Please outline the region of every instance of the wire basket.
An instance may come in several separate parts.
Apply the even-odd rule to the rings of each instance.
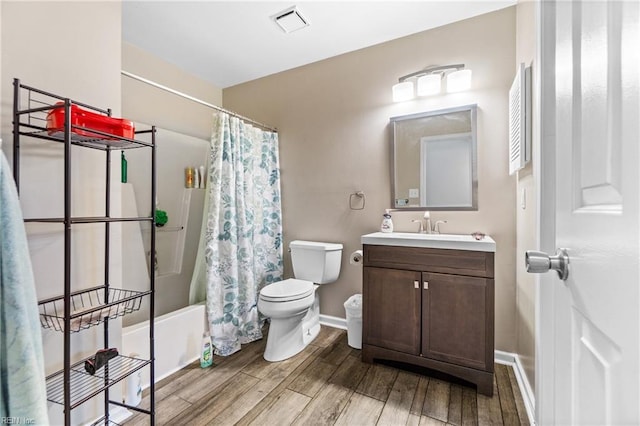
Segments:
[[[69,298],[70,304],[70,332],[77,332],[102,323],[106,318],[112,319],[140,310],[142,297],[150,293],[114,288],[108,288],[108,300],[105,299],[105,287],[95,287],[93,288],[72,293]],[[39,302],[39,306],[41,326],[46,329],[51,329],[63,332],[65,328],[64,307],[64,295],[54,298]]]

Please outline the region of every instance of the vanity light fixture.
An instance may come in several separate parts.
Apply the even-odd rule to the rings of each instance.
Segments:
[[[447,80],[447,92],[451,93],[463,91],[470,89],[471,83],[472,71],[469,69],[464,69],[455,71],[448,74],[446,78]]]
[[[433,74],[429,74],[418,77],[417,82],[417,96],[425,96],[434,95],[440,93],[442,80],[441,75],[437,73]]]
[[[428,96],[440,93],[442,89],[442,79],[446,77],[446,91],[450,93],[468,90],[471,86],[471,79],[472,73],[470,69],[465,69],[465,64],[452,64],[454,65],[437,66],[429,67],[425,69],[400,77],[397,84],[394,85],[392,89],[394,102],[400,102],[410,100],[415,97],[413,79],[417,79],[417,96]]]
[[[392,87],[393,94],[393,98],[394,102],[401,102],[410,100],[414,98],[414,83],[411,81],[403,81],[396,84]]]

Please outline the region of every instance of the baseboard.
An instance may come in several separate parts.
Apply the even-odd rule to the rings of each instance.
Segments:
[[[346,319],[343,318],[320,314],[320,324],[323,325],[344,330],[347,330],[347,324]]]
[[[517,354],[496,350],[494,356],[495,362],[501,364],[507,365],[513,368],[516,379],[518,383],[518,386],[522,395],[527,414],[531,425],[535,425],[535,395],[531,387],[519,357]]]

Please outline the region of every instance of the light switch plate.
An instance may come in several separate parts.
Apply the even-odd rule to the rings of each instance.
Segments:
[[[409,189],[409,197],[412,198],[418,198],[419,196],[419,190],[414,188],[415,189]]]

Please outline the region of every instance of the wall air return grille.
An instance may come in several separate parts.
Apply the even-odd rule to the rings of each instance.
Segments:
[[[531,67],[525,67],[524,63],[521,63],[509,92],[509,174],[511,175],[523,168],[530,159],[531,141]]]

